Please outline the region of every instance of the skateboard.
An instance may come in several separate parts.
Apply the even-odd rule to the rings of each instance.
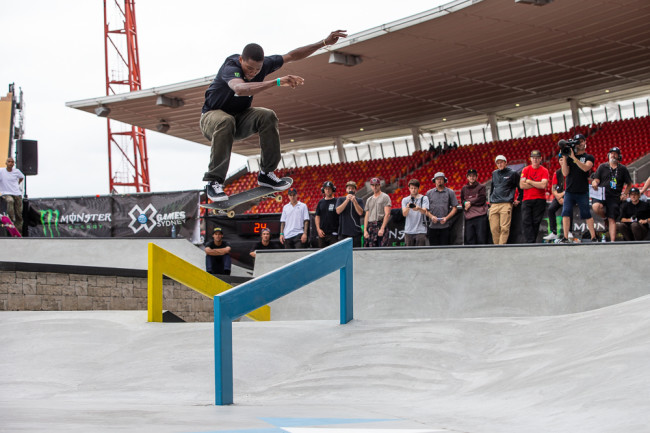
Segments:
[[[234,209],[238,206],[260,198],[272,198],[278,202],[282,202],[282,196],[277,194],[281,192],[270,187],[262,186],[258,186],[258,187],[230,196],[228,200],[199,205],[204,208],[214,210],[219,214],[226,215],[230,218],[234,217],[236,213]],[[289,177],[285,177],[281,179],[289,182],[290,186],[293,182],[293,179]]]
[[[23,237],[20,233],[16,228],[12,221],[8,216],[4,215],[3,214],[1,218],[2,226],[12,237]]]

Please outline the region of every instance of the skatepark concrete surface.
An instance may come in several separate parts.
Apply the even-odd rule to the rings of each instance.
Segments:
[[[234,370],[234,406],[214,406],[213,328],[210,323],[147,323],[145,311],[31,312],[0,312],[0,431],[7,432],[287,432],[293,433],[392,432],[540,433],[649,432],[650,422],[650,295],[595,310],[558,316],[503,317],[412,320],[355,320],[344,326],[329,320],[270,322],[238,322],[233,324]]]
[[[104,239],[56,238],[52,239],[44,238],[7,238],[0,240],[0,261],[28,263],[39,263],[59,265],[102,267],[120,269],[147,270],[148,266],[148,244],[153,243],[200,268],[205,270],[205,252],[186,239],[156,238],[108,238]],[[250,276],[250,272],[233,264],[231,276]]]

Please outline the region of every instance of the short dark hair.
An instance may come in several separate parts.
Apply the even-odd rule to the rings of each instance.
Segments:
[[[264,52],[263,48],[259,45],[255,43],[250,43],[244,47],[243,51],[241,55],[243,60],[264,61]]]
[[[419,180],[415,179],[411,179],[408,183],[409,187],[411,185],[415,185],[416,187],[420,187],[420,183]]]

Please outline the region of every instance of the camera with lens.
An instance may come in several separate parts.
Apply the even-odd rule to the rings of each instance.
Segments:
[[[411,197],[411,201],[408,205],[409,209],[410,207],[411,209],[416,207],[415,200],[415,198],[413,197]]]
[[[568,140],[559,140],[558,145],[560,147],[560,151],[563,155],[567,155],[567,156],[571,154],[571,149],[575,154],[575,146],[579,144],[579,140],[574,139],[570,139]]]

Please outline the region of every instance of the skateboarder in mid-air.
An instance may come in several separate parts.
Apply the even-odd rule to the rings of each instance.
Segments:
[[[290,183],[278,178],[274,172],[281,159],[278,119],[272,110],[260,107],[251,107],[253,96],[272,87],[283,86],[294,88],[304,83],[304,79],[294,75],[286,75],[273,80],[264,81],[266,76],[281,68],[283,64],[304,59],[319,49],[336,43],[338,39],[347,36],[346,30],[336,30],[319,42],[295,49],[284,55],[265,56],[261,46],[253,43],[246,45],[241,55],[236,54],[227,57],[205,94],[205,100],[200,121],[200,127],[203,134],[211,143],[211,153],[209,167],[203,178],[207,182],[206,193],[211,201],[226,201],[228,197],[223,190],[223,185],[228,169],[234,140],[242,140],[256,133],[260,135],[261,159],[258,181],[259,186],[267,186],[279,191],[289,188]]]

